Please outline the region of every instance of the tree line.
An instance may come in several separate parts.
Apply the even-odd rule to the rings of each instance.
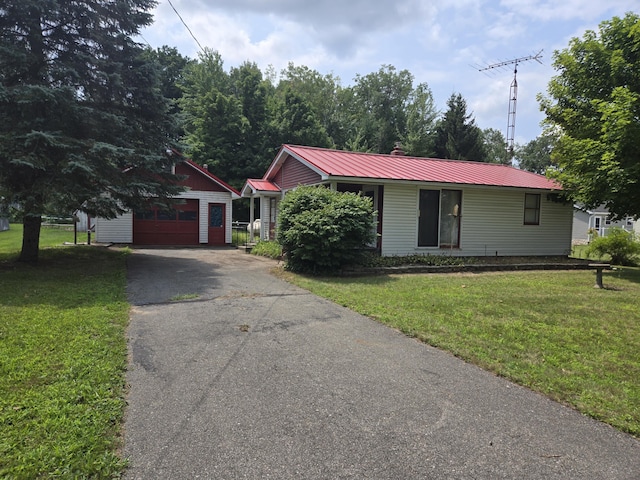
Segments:
[[[165,46],[157,49],[147,48],[147,56],[160,67],[164,95],[169,98],[179,119],[180,135],[176,138],[186,154],[198,163],[208,165],[217,174],[238,188],[247,178],[261,177],[280,146],[286,143],[376,153],[390,153],[398,141],[407,155],[497,163],[510,163],[503,134],[492,128],[480,129],[462,94],[451,94],[444,112],[438,109],[428,84],[416,82],[409,70],[397,70],[393,65],[384,65],[376,72],[356,76],[351,86],[343,86],[339,77],[291,63],[279,73],[271,69],[263,73],[254,62],[246,62],[225,72],[222,56],[218,52],[206,48],[195,60],[181,55],[175,47]],[[545,167],[537,159],[542,150],[533,143],[526,149],[519,147],[516,151],[526,169],[542,172]],[[551,160],[545,151],[546,162]]]

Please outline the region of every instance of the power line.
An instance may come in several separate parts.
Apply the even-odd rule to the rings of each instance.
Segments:
[[[202,52],[204,52],[204,49],[200,43],[186,23],[182,17],[172,3],[171,0],[167,0],[169,4],[172,8],[182,23],[188,31],[199,47]]]

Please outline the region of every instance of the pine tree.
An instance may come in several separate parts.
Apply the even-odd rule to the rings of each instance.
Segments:
[[[435,148],[435,156],[439,158],[462,160],[485,161],[486,156],[482,141],[482,131],[476,124],[472,114],[467,114],[467,103],[460,94],[452,94],[447,102],[448,108],[436,129]]]
[[[41,215],[51,212],[69,214],[79,208],[90,214],[111,218],[152,198],[165,199],[179,191],[170,172],[170,158],[164,154],[171,125],[166,102],[160,91],[156,66],[144,58],[142,47],[132,40],[142,26],[150,24],[153,19],[148,12],[155,4],[154,0],[100,1],[11,0],[0,5],[0,197],[21,209],[24,227],[21,261],[37,263]]]

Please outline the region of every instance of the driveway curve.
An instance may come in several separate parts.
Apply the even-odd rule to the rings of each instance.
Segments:
[[[128,261],[128,294],[132,306],[129,333],[130,362],[127,378],[130,387],[124,429],[124,456],[129,459],[128,479],[516,479],[640,479],[640,441],[436,349],[420,343],[378,323],[282,281],[268,273],[276,262],[230,249],[193,249],[135,249]]]

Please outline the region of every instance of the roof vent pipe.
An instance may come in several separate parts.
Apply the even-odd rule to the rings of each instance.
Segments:
[[[395,144],[393,151],[389,154],[396,156],[404,156],[406,155],[402,148],[401,142],[397,141]]]

